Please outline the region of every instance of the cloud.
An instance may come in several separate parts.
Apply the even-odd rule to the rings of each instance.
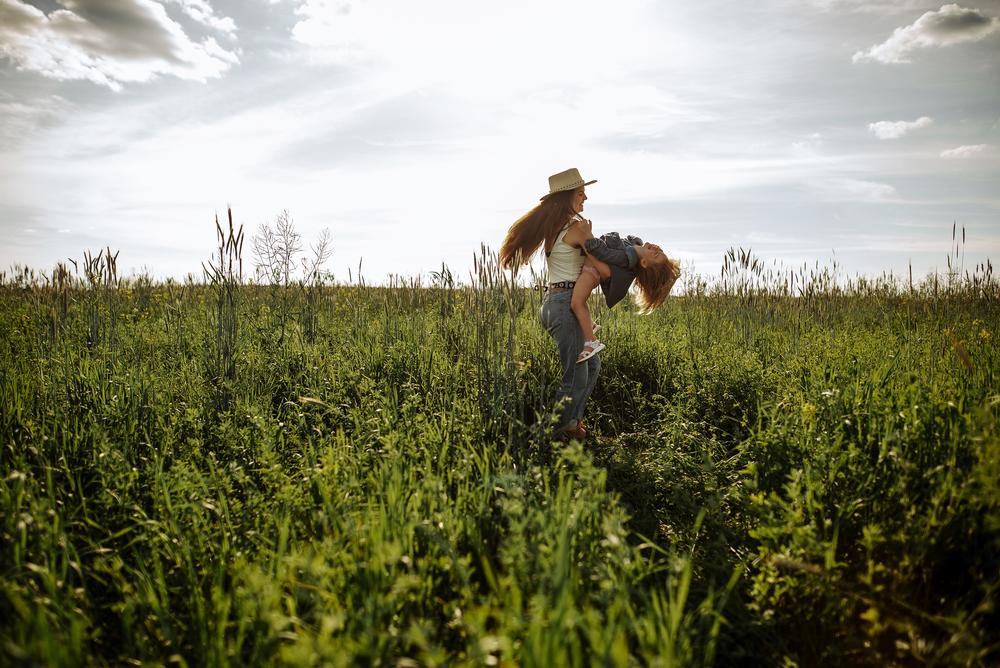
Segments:
[[[912,51],[924,48],[949,46],[960,43],[980,40],[1000,30],[1000,18],[986,16],[977,9],[963,8],[956,4],[943,5],[940,10],[926,12],[911,25],[896,28],[891,36],[883,43],[872,46],[866,51],[859,51],[853,55],[853,62],[874,61],[885,63],[906,63],[911,62],[908,56]]]
[[[918,129],[930,126],[933,122],[932,118],[924,116],[912,121],[881,121],[868,124],[868,129],[877,137],[882,140],[895,139],[902,137],[912,131]]]
[[[318,168],[349,164],[354,166],[398,163],[405,154],[418,151],[421,160],[445,153],[463,150],[474,140],[479,129],[474,120],[443,115],[439,111],[461,104],[456,98],[445,93],[411,92],[333,114],[325,114],[316,125],[281,149],[275,157],[278,164],[288,166],[310,165]],[[300,122],[300,130],[310,123],[303,118]]]
[[[385,17],[379,16],[379,6],[363,2],[340,0],[305,0],[294,11],[298,19],[292,30],[292,37],[295,41],[321,51],[328,61],[342,63],[352,61],[369,54],[373,36],[393,31],[393,23],[384,21]],[[381,24],[383,31],[378,31]]]
[[[181,26],[168,16],[164,6],[152,0],[63,0],[64,9],[46,13],[20,0],[0,0],[0,54],[11,60],[22,70],[33,71],[57,80],[87,80],[119,91],[124,83],[148,81],[164,74],[184,79],[202,81],[219,76],[239,61],[238,53],[221,48],[211,36],[195,43],[188,37]],[[186,14],[197,14],[201,6],[201,20],[215,22],[224,28],[230,24],[211,13],[205,14],[200,0],[180,0]]]
[[[884,201],[896,197],[896,189],[890,185],[878,182],[854,179],[842,179],[834,185],[840,187],[845,193],[851,197],[865,201]]]
[[[963,145],[953,149],[942,151],[940,155],[942,158],[953,159],[969,158],[982,152],[987,148],[987,144],[980,144],[978,145]]]
[[[169,3],[179,5],[184,13],[186,15],[193,20],[213,29],[232,35],[236,32],[236,25],[232,18],[218,16],[207,0],[165,0]]]
[[[838,177],[824,176],[820,179],[809,182],[809,186],[819,201],[836,202],[861,202],[876,203],[892,201],[897,198],[897,190],[891,185],[879,182],[847,177]]]
[[[823,143],[823,139],[821,133],[811,133],[803,139],[793,142],[792,147],[793,151],[800,153],[810,153],[821,147]]]
[[[25,142],[40,129],[54,124],[60,116],[64,116],[72,111],[72,105],[65,99],[57,95],[53,95],[32,100],[22,100],[8,94],[0,93],[0,118],[4,119],[0,127],[0,151],[12,148]]]
[[[872,14],[891,15],[914,10],[926,6],[926,0],[807,0],[806,4],[824,12],[847,11],[860,14]],[[795,4],[799,4],[802,0],[796,0]]]
[[[541,96],[575,86],[574,80],[585,72],[590,89],[604,83],[620,82],[668,63],[678,69],[703,51],[680,27],[659,22],[655,3],[639,2],[613,6],[602,0],[556,0],[540,3],[529,0],[509,0],[503,3],[473,3],[462,0],[429,0],[420,3],[403,0],[298,0],[294,10],[295,23],[291,29],[292,41],[299,47],[296,53],[312,63],[331,64],[378,81],[388,91],[443,85],[462,92],[465,99],[492,100],[508,106],[511,99],[518,99],[520,108],[531,94]],[[628,48],[624,48],[618,35],[628,35]],[[571,45],[587,45],[583,52]]]

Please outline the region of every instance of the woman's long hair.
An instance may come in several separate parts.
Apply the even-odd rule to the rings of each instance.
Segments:
[[[504,268],[516,267],[526,263],[543,242],[546,252],[550,251],[558,235],[574,214],[571,205],[575,190],[554,193],[546,197],[536,206],[521,217],[510,227],[499,253],[499,261]]]
[[[668,257],[665,263],[643,267],[641,263],[634,268],[638,290],[634,298],[641,314],[648,314],[664,302],[681,273],[679,264]]]

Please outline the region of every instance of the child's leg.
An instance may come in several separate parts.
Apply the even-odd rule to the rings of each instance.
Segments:
[[[590,294],[599,283],[599,274],[593,266],[587,264],[588,258],[574,287],[571,300],[571,309],[576,316],[581,328],[584,343],[595,340],[593,329],[593,324],[587,304],[587,300]]]
[[[610,278],[611,274],[611,270],[608,264],[593,257],[588,255],[585,261],[585,265],[593,266],[597,271],[601,281]]]

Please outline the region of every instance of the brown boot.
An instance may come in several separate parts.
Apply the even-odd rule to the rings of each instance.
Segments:
[[[581,422],[583,421],[577,421],[577,424],[573,427],[563,430],[564,437],[567,439],[574,439],[582,441],[585,440],[587,433]]]

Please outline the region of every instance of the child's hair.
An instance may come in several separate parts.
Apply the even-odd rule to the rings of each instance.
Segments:
[[[679,265],[675,260],[668,258],[665,263],[644,267],[640,264],[635,266],[636,280],[638,291],[634,298],[641,314],[648,314],[664,302],[681,273]]]
[[[500,264],[506,268],[516,267],[528,262],[531,256],[543,243],[546,251],[551,249],[559,233],[567,224],[573,215],[572,200],[575,191],[564,191],[548,195],[536,206],[516,221],[509,229],[499,253]]]

